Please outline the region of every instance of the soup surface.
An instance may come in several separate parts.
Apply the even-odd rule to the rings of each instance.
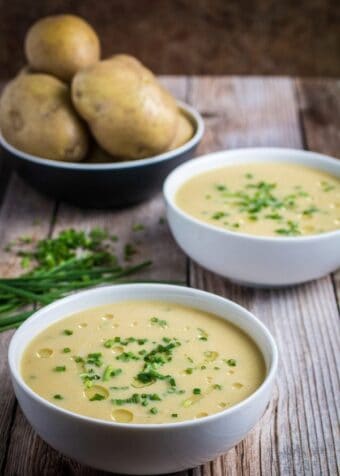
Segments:
[[[262,162],[236,165],[214,169],[197,175],[184,183],[177,193],[176,200],[177,205],[187,213],[200,220],[231,231],[236,231],[253,235],[272,236],[293,236],[323,233],[332,230],[340,229],[340,180],[321,171],[296,164]]]
[[[53,403],[76,413],[100,419],[128,423],[156,423],[173,422],[198,418],[221,411],[245,399],[261,385],[265,376],[265,364],[261,353],[254,342],[240,329],[218,317],[198,310],[171,303],[155,301],[125,301],[86,310],[70,316],[50,326],[36,337],[28,346],[22,359],[21,369],[24,380],[36,393]]]

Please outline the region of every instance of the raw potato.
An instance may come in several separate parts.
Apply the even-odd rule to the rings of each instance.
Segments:
[[[125,159],[139,159],[156,155],[167,150],[175,135],[178,121],[177,104],[170,94],[159,84],[153,74],[136,59],[126,55],[117,55],[107,60],[102,61],[84,71],[77,73],[72,82],[72,98],[75,106],[79,113],[88,123],[94,136],[101,147],[111,155]]]
[[[75,73],[82,69],[92,65],[98,61],[100,57],[100,45],[99,40],[95,32],[89,24],[81,18],[73,15],[58,15],[46,17],[37,21],[29,30],[26,36],[25,43],[25,49],[27,58],[30,65],[34,70],[53,75],[63,80],[67,81],[71,80]]]
[[[83,160],[87,152],[88,140],[86,128],[75,113],[70,99],[69,88],[56,78],[43,74],[20,74],[7,85],[0,100],[0,128],[5,139],[16,148],[30,154],[45,158],[62,161],[78,161]]]
[[[96,144],[94,144],[91,150],[86,159],[86,162],[94,164],[105,163],[111,163],[119,161],[117,160],[119,159],[113,157]]]
[[[187,142],[191,139],[194,133],[194,128],[192,124],[185,114],[181,111],[179,111],[178,125],[175,136],[173,140],[170,145],[169,150],[175,149],[181,146]]]

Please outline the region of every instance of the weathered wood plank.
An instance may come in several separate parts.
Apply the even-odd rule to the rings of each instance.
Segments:
[[[238,147],[263,146],[301,146],[298,118],[294,109],[294,91],[292,82],[287,78],[265,78],[257,77],[244,79],[237,77],[231,77],[227,79],[210,77],[193,77],[190,82],[191,86],[188,96],[191,103],[198,108],[206,118],[207,131],[205,135],[204,145],[201,150],[205,152],[220,149],[226,149]],[[282,128],[286,132],[282,135]]]
[[[309,79],[299,80],[296,81],[297,87],[297,95],[300,112],[301,123],[304,131],[305,145],[311,150],[331,155],[340,159],[340,80]],[[334,286],[337,292],[338,304],[340,310],[340,271],[333,274],[333,280]]]
[[[11,276],[21,272],[20,260],[4,250],[4,246],[11,241],[21,236],[33,236],[34,239],[39,239],[47,235],[50,227],[50,221],[52,214],[53,204],[45,199],[39,194],[35,192],[15,175],[13,175],[5,194],[2,206],[0,210],[0,276]],[[10,434],[16,404],[14,395],[10,381],[7,362],[7,351],[9,342],[14,331],[9,331],[0,334],[0,378],[1,382],[0,403],[0,474],[2,474],[1,469],[5,461],[8,446],[10,439]]]
[[[263,418],[245,440],[218,461],[195,470],[195,475],[264,474],[336,474],[336,442],[334,432],[336,417],[336,397],[339,383],[334,352],[338,345],[337,322],[337,312],[331,280],[328,276],[320,281],[289,289],[268,291],[240,288],[192,264],[190,268],[190,284],[228,297],[250,309],[268,326],[274,335],[279,347],[281,362],[275,395]],[[208,116],[207,125],[208,130],[201,148],[204,152],[221,148],[269,145],[274,146],[301,147],[302,143],[293,81],[286,79],[240,78],[220,79],[193,79],[190,100]]]
[[[339,147],[340,141],[340,80],[324,79],[296,79],[298,105],[303,128],[304,132],[306,145],[309,149],[331,155],[340,158],[340,151]]]
[[[276,338],[281,355],[281,365],[274,396],[261,421],[242,443],[214,462],[181,475],[208,476],[270,474],[337,474],[337,436],[339,377],[336,367],[336,351],[339,347],[339,338],[336,303],[330,277],[295,288],[267,291],[242,288],[190,264],[188,276],[192,285],[228,297],[250,309],[265,322]],[[258,145],[302,146],[293,81],[283,78],[190,78],[188,89],[186,79],[166,78],[165,82],[181,98],[187,98],[204,113],[206,120],[207,132],[200,148],[202,153],[223,148]],[[183,280],[186,275],[186,260],[171,238],[166,225],[161,225],[158,218],[164,214],[162,202],[159,197],[144,204],[121,212],[83,211],[61,204],[58,211],[54,233],[65,227],[89,228],[93,226],[104,226],[121,237],[116,249],[121,254],[122,243],[127,241],[136,243],[139,250],[136,260],[151,257],[156,262],[144,277],[151,279]],[[14,399],[11,391],[5,361],[0,359],[0,372],[5,388],[0,396],[0,441],[0,466],[5,461],[4,475],[11,476],[25,474],[25,476],[59,474],[97,476],[104,474],[82,466],[58,454],[37,437],[18,408],[14,413]],[[32,224],[34,217],[41,216],[41,223],[36,230],[37,238],[48,233],[48,221],[53,203],[41,198],[18,181],[14,179],[6,193],[3,207],[0,211],[0,243],[20,234],[31,234],[35,228]],[[332,125],[338,116],[332,113],[330,118],[323,109],[326,120],[321,120],[313,129],[304,121],[307,146],[311,147],[315,134],[324,135],[325,149],[319,137],[320,151],[331,153],[325,146],[330,140],[338,140],[336,130]],[[0,274],[15,272],[18,265],[0,253]],[[0,336],[0,355],[4,356],[9,333]],[[145,224],[145,231],[134,232],[131,227],[137,223]],[[316,110],[323,106],[314,101]]]
[[[162,198],[160,194],[153,199],[145,203],[123,210],[111,211],[89,210],[83,210],[64,204],[60,204],[56,214],[52,235],[57,234],[62,229],[71,227],[88,230],[97,226],[105,228],[112,234],[118,235],[119,239],[117,243],[117,254],[122,259],[123,253],[122,249],[125,243],[132,243],[138,251],[130,263],[151,259],[153,262],[152,267],[135,277],[141,279],[186,281],[186,258],[176,245],[170,234],[167,224],[163,222],[165,212]],[[104,473],[87,468],[63,456],[44,443],[35,433],[23,416],[19,408],[17,408],[12,429],[12,434],[5,471],[5,475],[9,476],[20,474],[27,476],[40,476],[53,474],[58,475],[68,474],[86,476],[98,476]],[[187,92],[187,82],[185,78],[162,78],[162,82],[170,88],[178,98],[185,99]],[[145,230],[134,231],[132,226],[137,224],[142,224]]]
[[[165,87],[179,100],[183,101],[187,101],[188,89],[188,84],[189,80],[186,76],[174,75],[167,75],[169,76],[164,75],[159,78],[161,84]]]

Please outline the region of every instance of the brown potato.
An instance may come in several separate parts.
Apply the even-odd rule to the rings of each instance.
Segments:
[[[26,36],[25,43],[25,51],[29,64],[33,70],[53,75],[63,80],[67,81],[71,80],[75,73],[82,69],[92,65],[98,61],[100,57],[100,45],[99,40],[95,32],[89,24],[81,18],[73,15],[56,15],[43,18],[32,25]]]
[[[177,148],[189,141],[192,137],[194,133],[194,128],[191,122],[185,114],[181,111],[179,111],[178,124],[174,138],[170,145],[168,150],[172,150]]]
[[[125,55],[117,55],[107,60],[99,62],[92,67],[77,73],[72,82],[72,98],[75,106],[81,116],[87,121],[94,136],[99,145],[111,155],[130,160],[153,156],[166,150],[172,141],[176,131],[178,118],[177,111],[177,104],[170,94],[159,84],[153,74],[136,59]]]
[[[80,161],[86,156],[88,145],[88,138],[86,128],[76,114],[72,105],[68,86],[52,76],[41,74],[20,74],[14,80],[10,81],[5,88],[0,101],[0,127],[4,137],[8,142],[18,149],[37,156],[50,159],[64,161]]]

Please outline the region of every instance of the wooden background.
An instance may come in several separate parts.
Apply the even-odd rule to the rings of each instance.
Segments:
[[[55,0],[51,1],[37,0],[0,0],[0,78],[7,78],[15,74],[24,62],[22,45],[26,31],[32,22],[48,14],[71,12],[84,16],[97,30],[102,41],[104,57],[119,52],[126,52],[137,56],[158,74],[274,74],[340,76],[340,0]]]
[[[252,289],[238,286],[206,271],[187,258],[176,245],[166,224],[159,224],[165,212],[161,194],[143,204],[121,211],[82,210],[44,197],[3,168],[0,163],[0,188],[3,192],[0,202],[0,243],[4,244],[20,236],[33,236],[37,239],[53,235],[67,227],[86,229],[96,226],[106,227],[120,238],[118,243],[139,242],[137,259],[152,258],[153,266],[144,276],[153,279],[186,281],[187,285],[206,290],[234,300],[256,314],[272,332],[278,344],[280,358],[275,390],[270,404],[261,420],[242,442],[214,461],[176,476],[334,476],[338,474],[340,460],[339,417],[339,398],[340,394],[339,361],[340,340],[339,321],[340,276],[336,274],[299,286],[273,290]],[[310,149],[340,156],[340,80],[295,80],[290,78],[182,77],[161,78],[175,95],[198,108],[205,118],[206,132],[198,153],[245,146],[281,146]],[[104,476],[104,473],[83,466],[61,455],[43,442],[28,424],[15,399],[9,377],[6,356],[8,346],[13,330],[0,335],[0,474],[4,476]],[[0,246],[0,276],[13,275],[21,271],[17,260]],[[145,230],[136,234],[131,230],[134,223],[144,223]]]

